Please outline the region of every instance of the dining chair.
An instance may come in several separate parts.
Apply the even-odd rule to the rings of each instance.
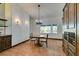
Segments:
[[[40,40],[40,41],[43,45],[45,43],[48,48],[48,34],[47,34],[43,36],[46,37],[41,39]]]
[[[35,45],[36,40],[37,39],[32,37],[34,36],[33,33],[30,34],[30,40],[32,44],[32,41]]]

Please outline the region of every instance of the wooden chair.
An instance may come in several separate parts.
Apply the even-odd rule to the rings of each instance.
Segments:
[[[36,38],[33,38],[33,33],[31,33],[30,36],[30,41],[34,43],[35,45]]]
[[[46,38],[40,39],[41,44],[42,43],[45,43],[48,48],[48,34],[44,37]]]

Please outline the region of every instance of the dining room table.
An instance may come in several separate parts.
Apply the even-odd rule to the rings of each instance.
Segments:
[[[46,37],[42,35],[38,36],[34,36],[31,38],[36,38],[36,42],[37,41],[35,44],[36,46],[41,47],[42,45],[40,41],[40,39],[46,39]]]

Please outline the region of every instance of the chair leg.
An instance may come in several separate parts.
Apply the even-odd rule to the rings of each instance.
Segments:
[[[45,43],[46,47],[48,47],[48,42],[43,42],[41,43]]]
[[[35,44],[36,43],[34,39],[33,43]]]
[[[33,42],[35,45],[35,40]]]
[[[46,45],[48,48],[48,43],[46,41]]]
[[[30,46],[31,44],[31,39],[30,41]]]

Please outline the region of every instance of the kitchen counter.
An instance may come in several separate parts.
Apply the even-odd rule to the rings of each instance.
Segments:
[[[0,35],[0,37],[7,36],[12,36],[10,35]]]
[[[13,35],[0,35],[0,51],[2,51],[11,47],[11,43],[12,37],[11,36]]]

